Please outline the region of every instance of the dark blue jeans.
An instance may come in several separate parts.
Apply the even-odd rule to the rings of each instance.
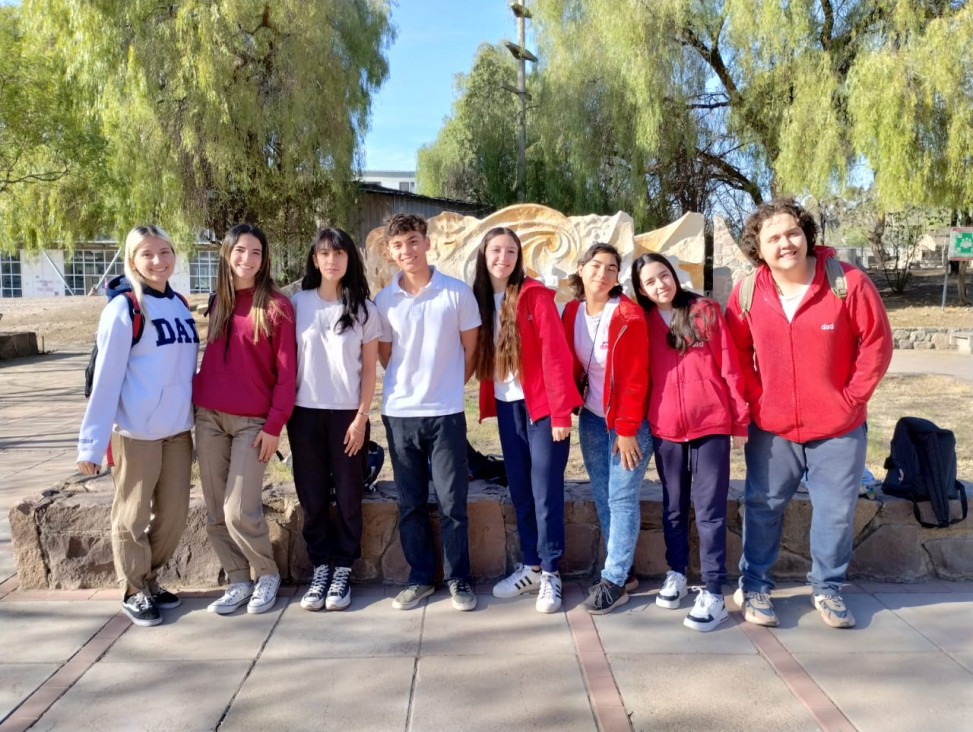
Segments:
[[[434,417],[383,417],[399,502],[399,533],[404,555],[410,566],[410,584],[432,584],[436,567],[435,550],[429,513],[429,483],[431,478],[439,507],[444,579],[470,579],[470,568],[467,506],[469,476],[468,472],[465,413]]]
[[[553,441],[550,416],[531,423],[523,400],[505,402],[496,400],[499,435],[511,498],[515,509],[523,563],[529,566],[539,565],[547,572],[557,572],[559,561],[564,552],[564,474],[570,450],[570,437],[560,441]]]
[[[673,570],[685,575],[689,559],[689,509],[691,500],[695,509],[695,520],[699,541],[701,577],[708,591],[722,595],[722,587],[726,580],[726,519],[729,478],[730,437],[726,435],[709,435],[686,442],[672,442],[653,436],[656,465],[663,487],[663,502],[662,513],[667,565]]]

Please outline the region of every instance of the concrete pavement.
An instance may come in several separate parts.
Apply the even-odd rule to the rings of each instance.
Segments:
[[[675,612],[654,605],[658,583],[644,583],[630,603],[611,615],[594,618],[580,609],[583,587],[567,586],[564,613],[536,614],[531,597],[499,602],[481,587],[478,609],[470,613],[454,612],[443,589],[413,611],[394,611],[389,600],[398,588],[354,586],[352,608],[341,613],[309,613],[298,607],[302,588],[286,588],[274,611],[263,615],[217,616],[204,611],[213,591],[188,592],[182,608],[166,612],[163,626],[136,628],[119,612],[119,591],[18,592],[9,543],[7,512],[17,497],[34,494],[68,477],[73,466],[76,432],[85,405],[80,386],[87,353],[23,360],[0,368],[0,645],[0,732],[15,730],[506,730],[973,730],[973,583],[852,584],[845,597],[859,621],[856,630],[838,631],[825,627],[809,604],[807,587],[787,586],[774,592],[782,627],[771,630],[742,623],[738,612],[712,633],[696,633],[681,626],[691,599]],[[970,358],[924,351],[912,370],[948,373],[973,380]]]

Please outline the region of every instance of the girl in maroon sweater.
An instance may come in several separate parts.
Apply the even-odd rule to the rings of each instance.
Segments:
[[[685,576],[689,558],[689,505],[692,497],[699,540],[701,573],[705,588],[698,588],[695,604],[683,624],[698,631],[710,631],[728,618],[721,589],[726,579],[726,522],[730,447],[739,448],[746,442],[749,419],[736,352],[717,303],[683,289],[673,266],[666,257],[653,252],[642,255],[633,263],[632,279],[637,300],[644,310],[651,354],[648,417],[651,426],[656,464],[663,487],[663,527],[669,570],[655,604],[676,610],[687,593]]]
[[[478,335],[477,374],[480,381],[480,419],[496,415],[512,501],[516,512],[523,564],[518,564],[512,574],[495,585],[493,595],[502,599],[537,591],[536,611],[550,614],[561,608],[561,581],[557,569],[564,550],[564,474],[569,452],[572,409],[583,403],[573,381],[572,360],[551,291],[535,280],[525,277],[521,241],[509,228],[497,227],[487,232],[477,251],[473,288],[479,307],[482,324]]]
[[[209,316],[208,344],[194,382],[195,425],[202,489],[208,512],[207,534],[229,582],[225,594],[206,608],[211,612],[228,615],[247,602],[248,613],[263,613],[273,608],[281,579],[273,554],[261,496],[266,463],[275,454],[282,428],[290,416],[295,402],[296,347],[293,309],[289,300],[278,291],[270,275],[270,252],[264,233],[250,224],[238,224],[227,233],[220,252],[216,292]]]

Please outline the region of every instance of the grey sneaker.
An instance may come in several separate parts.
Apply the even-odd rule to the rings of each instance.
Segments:
[[[469,582],[463,579],[454,579],[447,582],[452,598],[452,604],[455,609],[461,611],[469,611],[474,609],[477,604],[477,598]]]
[[[251,614],[258,614],[266,612],[272,609],[276,603],[277,595],[281,580],[279,574],[268,574],[258,578],[251,597],[247,607],[247,612]]]
[[[223,615],[232,613],[240,607],[247,603],[253,593],[253,583],[248,581],[230,584],[226,589],[223,596],[207,606],[207,611]]]
[[[812,594],[811,599],[812,605],[821,612],[822,620],[832,628],[850,628],[855,626],[856,622],[854,616],[846,606],[841,595],[835,594]]]
[[[181,605],[181,599],[174,593],[160,586],[150,586],[152,600],[156,607],[161,610],[175,609]]]
[[[687,581],[684,574],[671,570],[667,571],[665,580],[655,600],[657,606],[669,609],[678,609],[681,601],[687,594]]]
[[[404,589],[393,599],[392,606],[394,609],[405,610],[411,609],[415,607],[425,598],[433,594],[435,590],[434,585],[420,584],[411,584]]]
[[[302,599],[300,604],[303,609],[314,611],[320,610],[325,604],[325,596],[328,590],[330,579],[330,567],[327,565],[319,565],[314,567],[313,576],[309,587]]]
[[[144,627],[156,626],[162,622],[162,617],[152,599],[149,595],[144,592],[137,592],[125,598],[123,602],[122,608],[133,624]]]
[[[510,575],[498,582],[493,588],[493,594],[495,598],[506,599],[515,597],[521,594],[538,592],[542,575],[542,570],[534,570],[529,566],[518,564]]]
[[[734,601],[741,606],[745,621],[758,625],[768,627],[775,627],[779,625],[779,621],[772,604],[769,593],[755,592],[744,592],[741,587],[734,592]]]
[[[327,610],[343,610],[349,606],[351,597],[350,592],[350,581],[351,567],[335,567],[334,574],[327,594],[326,603]]]
[[[627,603],[630,599],[624,586],[617,585],[606,579],[601,579],[601,581],[592,587],[587,598],[584,602],[585,610],[591,614],[601,615],[606,614],[618,607]]]

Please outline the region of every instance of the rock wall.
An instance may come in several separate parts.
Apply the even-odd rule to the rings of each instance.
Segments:
[[[957,350],[957,344],[951,336],[955,334],[969,332],[970,328],[920,327],[914,328],[893,328],[894,348],[908,350]]]
[[[62,489],[41,497],[19,501],[10,511],[12,543],[22,589],[106,588],[115,586],[110,537],[111,492]],[[924,529],[913,518],[911,502],[879,496],[879,500],[859,500],[855,518],[856,546],[848,578],[912,583],[932,578],[973,580],[973,523],[969,519],[947,529]],[[475,578],[491,581],[509,572],[520,558],[515,513],[505,490],[477,483],[471,489],[469,504],[471,561]],[[384,483],[365,499],[362,556],[353,569],[356,582],[406,583],[409,571],[398,538],[397,511],[392,484]],[[560,568],[567,578],[592,578],[601,566],[604,553],[596,512],[587,482],[566,485],[566,552]],[[303,516],[292,485],[265,488],[264,505],[278,565],[285,582],[306,582],[312,574],[301,532]],[[211,588],[225,580],[206,538],[204,504],[197,491],[193,491],[188,526],[174,556],[161,575],[162,584],[176,588]],[[803,580],[810,566],[808,536],[811,507],[806,495],[799,494],[788,506],[775,576],[781,580]],[[642,487],[642,526],[635,559],[635,571],[641,577],[662,577],[666,570],[661,520],[661,485],[647,481]],[[736,486],[728,504],[728,570],[735,577],[741,549],[741,497]],[[699,555],[695,530],[691,533],[692,557]],[[431,504],[434,531],[438,542],[438,515]],[[699,576],[695,558],[689,575]],[[958,516],[960,502],[954,501],[953,512]]]

